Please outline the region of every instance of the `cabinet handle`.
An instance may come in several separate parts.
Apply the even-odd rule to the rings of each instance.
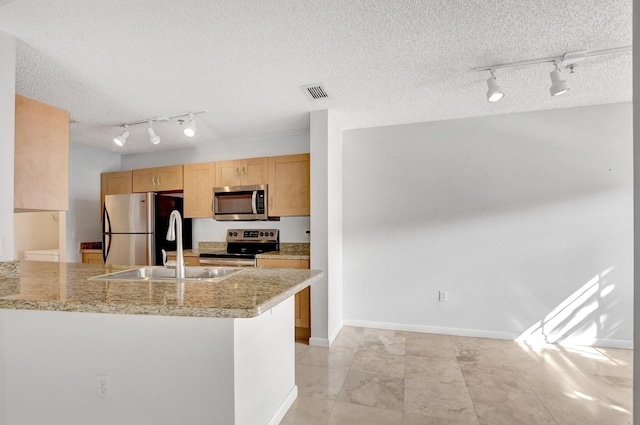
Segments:
[[[152,179],[152,185],[155,186],[156,186],[155,177],[155,175],[152,175],[151,181]]]
[[[236,179],[237,181],[239,178],[239,167],[236,167],[236,173],[235,171]]]
[[[269,208],[270,210],[272,209],[273,201],[271,196],[269,199]]]
[[[245,169],[245,168],[243,165],[242,171],[242,175],[245,180],[247,177]]]
[[[162,185],[161,184],[161,174],[158,174],[157,177],[158,186]]]

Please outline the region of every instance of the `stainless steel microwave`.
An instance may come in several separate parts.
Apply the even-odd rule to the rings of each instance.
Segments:
[[[241,221],[258,220],[268,220],[267,201],[267,185],[253,185],[251,186],[217,187],[213,189],[212,214],[214,220],[228,221],[237,220]]]

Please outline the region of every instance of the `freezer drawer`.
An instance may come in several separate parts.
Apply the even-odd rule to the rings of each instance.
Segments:
[[[106,252],[106,257],[105,264],[110,265],[155,265],[155,254],[152,248],[154,245],[153,234],[105,234],[104,239],[103,252]]]

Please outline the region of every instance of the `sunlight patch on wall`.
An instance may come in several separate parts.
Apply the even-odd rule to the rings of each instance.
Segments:
[[[607,316],[597,314],[604,298],[611,294],[615,288],[615,284],[607,282],[606,277],[614,268],[609,267],[592,278],[554,308],[542,319],[523,332],[515,341],[523,343],[540,343],[559,344],[569,346],[589,346],[596,343]]]

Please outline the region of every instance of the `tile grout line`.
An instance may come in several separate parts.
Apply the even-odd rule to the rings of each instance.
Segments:
[[[476,404],[471,396],[470,396],[468,383],[464,373],[462,373],[462,369],[457,354],[457,346],[449,339],[454,356],[456,360],[456,364],[461,375],[465,386],[465,389],[473,407],[473,412],[475,415],[477,424],[480,425],[480,419],[476,408]]]

